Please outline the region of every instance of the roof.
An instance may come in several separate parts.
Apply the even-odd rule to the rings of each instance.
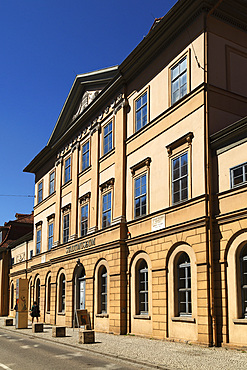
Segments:
[[[21,214],[17,213],[16,216],[16,220],[11,220],[7,222],[5,222],[4,226],[0,226],[0,231],[4,231],[6,232],[2,241],[0,244],[0,250],[7,248],[9,244],[18,239],[24,235],[32,231],[33,229],[33,213],[29,214]]]

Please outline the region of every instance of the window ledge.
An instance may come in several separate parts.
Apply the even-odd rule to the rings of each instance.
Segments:
[[[70,185],[72,182],[72,178],[66,182],[62,185],[61,189],[63,189]]]
[[[183,322],[196,323],[196,322],[195,318],[186,316],[180,316],[178,317],[172,317],[171,320],[175,322]]]
[[[243,318],[241,319],[233,319],[233,323],[236,324],[240,324],[247,325],[247,318]]]
[[[104,313],[101,313],[94,315],[98,318],[108,318],[109,316],[109,314]]]
[[[100,159],[99,158],[99,163],[100,163],[105,160],[105,159],[109,157],[113,154],[115,153],[115,147],[113,148],[108,152],[102,155]]]
[[[82,170],[81,171],[79,174],[79,177],[83,176],[83,175],[91,170],[92,166],[90,164],[89,166]]]
[[[151,318],[151,316],[149,315],[134,315],[133,318],[135,319],[139,319],[150,320]]]
[[[65,316],[65,312],[58,312],[58,315],[61,316]]]

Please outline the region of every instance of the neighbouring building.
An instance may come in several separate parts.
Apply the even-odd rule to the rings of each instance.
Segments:
[[[22,214],[18,213],[15,215],[16,219],[11,221],[5,222],[4,226],[0,226],[0,316],[8,315],[9,311],[9,274],[11,265],[13,261],[11,258],[10,245],[20,238],[33,231],[33,225],[34,217],[33,213],[31,214]]]
[[[25,255],[28,260],[12,265],[11,274],[12,291],[15,295],[16,278],[27,277],[29,281],[30,304],[34,299],[40,303],[42,321],[50,324],[72,326],[76,309],[86,308],[90,314],[92,326],[95,330],[120,334],[129,333],[163,339],[182,340],[209,345],[231,345],[242,346],[247,344],[247,220],[247,174],[246,127],[247,107],[247,6],[244,0],[229,1],[179,0],[165,16],[154,23],[149,33],[124,61],[121,65],[77,76],[67,98],[47,145],[23,170],[35,174],[34,236],[33,253]]]

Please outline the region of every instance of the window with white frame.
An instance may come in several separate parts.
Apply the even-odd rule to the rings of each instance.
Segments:
[[[88,203],[81,206],[81,236],[83,236],[87,235],[88,229]]]
[[[71,157],[70,157],[65,160],[64,175],[64,183],[68,183],[66,182],[70,181],[71,177]]]
[[[14,308],[14,285],[15,284],[11,283],[11,294],[10,307],[12,311]]]
[[[38,185],[38,203],[40,203],[43,199],[43,182],[41,181]]]
[[[99,281],[100,287],[99,285],[100,290],[100,294],[99,301],[100,299],[99,309],[100,313],[107,313],[107,270],[105,266],[102,266],[99,270]]]
[[[134,188],[135,186],[134,193],[135,193],[134,198],[134,216],[135,218],[146,215],[147,211],[147,178],[146,174],[144,174],[134,179]]]
[[[247,183],[247,163],[243,163],[243,164],[237,166],[230,169],[231,185],[232,188],[243,184],[246,183]]]
[[[69,233],[70,215],[69,213],[68,213],[63,216],[63,243],[64,243],[68,242],[69,238]]]
[[[171,68],[171,104],[173,104],[187,94],[187,56],[186,56],[178,62],[175,66]]]
[[[112,149],[113,145],[113,122],[111,121],[106,125],[104,126],[103,131],[103,153],[104,155],[110,151]]]
[[[36,254],[39,254],[41,251],[41,228],[39,227],[36,231]]]
[[[241,252],[240,259],[240,263],[241,283],[241,292],[242,310],[242,317],[246,319],[247,319],[247,245],[245,245],[242,250]]]
[[[111,201],[112,193],[111,191],[106,193],[102,195],[102,228],[104,228],[111,225],[111,216],[112,208],[111,204],[112,200]]]
[[[83,145],[82,148],[82,171],[89,167],[89,141]]]
[[[55,171],[54,171],[50,173],[49,180],[49,194],[50,194],[54,193],[55,189]]]
[[[48,225],[48,249],[50,250],[52,248],[53,244],[54,228],[54,222],[50,222]]]
[[[178,315],[181,316],[191,316],[192,314],[192,310],[191,287],[191,268],[189,256],[188,257],[187,253],[183,252],[180,256],[177,263],[178,285]]]
[[[143,258],[138,264],[137,278],[138,280],[137,284],[138,290],[138,311],[137,313],[141,315],[148,315],[148,267],[147,263]]]
[[[175,204],[177,203],[188,199],[188,153],[186,152],[177,157],[173,159],[172,160],[172,203]]]
[[[139,97],[135,102],[135,130],[137,131],[147,124],[147,91]]]

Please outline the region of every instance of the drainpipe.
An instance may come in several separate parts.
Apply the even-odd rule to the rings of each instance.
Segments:
[[[205,22],[204,27],[205,31],[204,54],[205,59],[204,64],[204,75],[205,87],[204,91],[205,97],[205,151],[206,149],[205,158],[206,172],[205,181],[205,185],[206,193],[208,198],[206,202],[206,214],[209,221],[207,241],[208,245],[209,278],[209,291],[210,303],[209,307],[211,323],[211,332],[212,334],[211,343],[214,347],[218,345],[217,330],[217,319],[215,307],[215,301],[214,297],[215,293],[214,274],[214,255],[213,222],[213,202],[212,191],[211,162],[210,140],[209,135],[209,126],[208,93],[208,20],[209,18],[222,2],[224,0],[219,0],[215,6],[210,10],[204,19]]]
[[[25,261],[25,276],[27,280],[27,268],[28,266],[27,265],[28,261],[27,263],[28,259],[28,241],[26,241],[26,246]]]

